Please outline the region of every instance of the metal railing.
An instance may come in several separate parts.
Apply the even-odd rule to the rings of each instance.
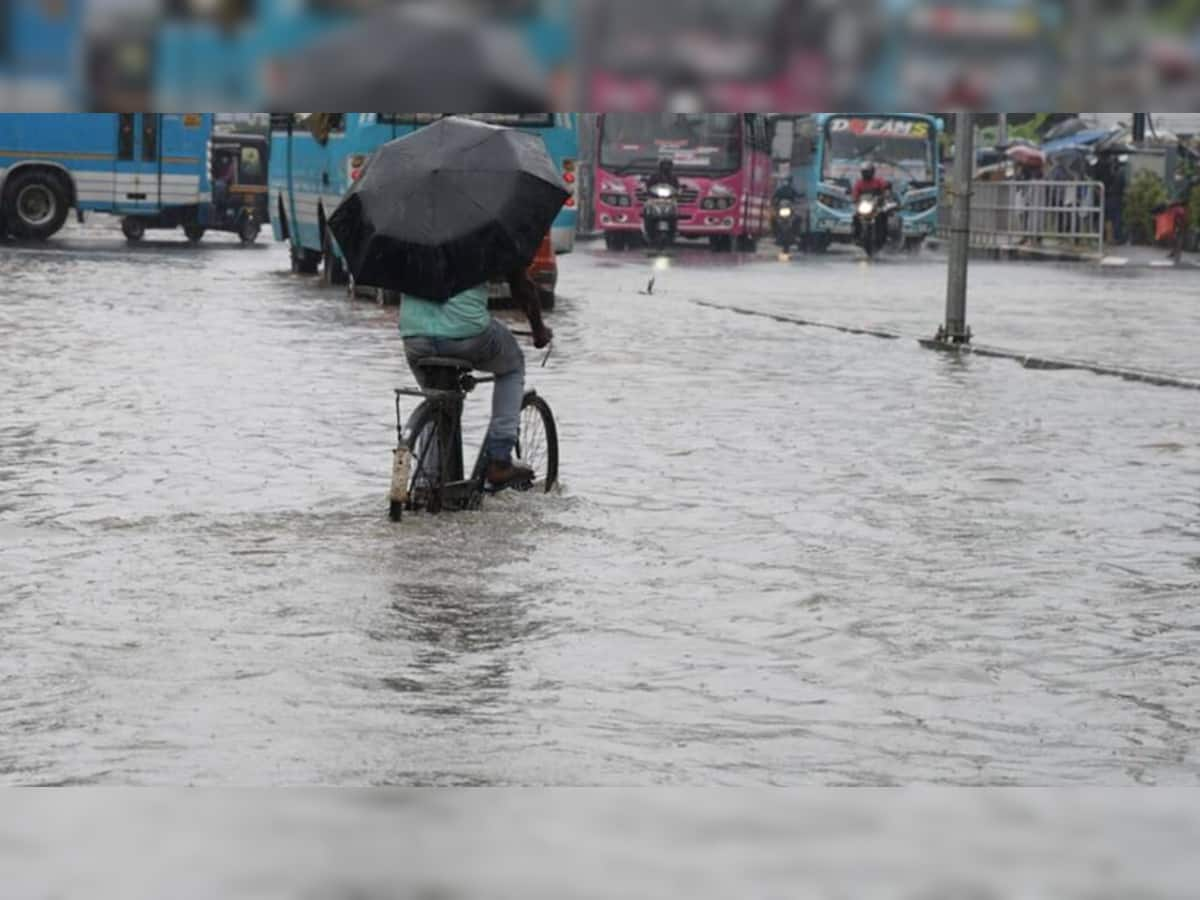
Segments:
[[[1104,214],[1104,185],[1091,181],[1038,181],[972,182],[970,228],[970,246],[997,249],[1019,249],[1099,258],[1103,256],[1105,223]],[[941,237],[948,238],[950,230],[953,186],[946,191],[946,200],[939,210],[938,232]]]

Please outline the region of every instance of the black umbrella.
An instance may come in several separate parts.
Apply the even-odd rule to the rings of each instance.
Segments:
[[[440,300],[529,264],[569,194],[539,135],[457,117],[448,117],[379,148],[329,219],[329,226],[357,283]]]
[[[403,8],[387,8],[338,30],[284,61],[279,71],[280,80],[271,93],[272,108],[421,112],[436,110],[446,112],[536,112],[550,108],[547,80],[534,64],[527,49],[512,31],[439,10]]]

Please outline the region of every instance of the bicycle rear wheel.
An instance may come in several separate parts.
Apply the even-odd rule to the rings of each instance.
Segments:
[[[550,407],[539,395],[531,391],[525,395],[521,409],[520,428],[515,454],[517,460],[533,469],[535,475],[533,488],[548,493],[557,485],[559,470],[559,453],[557,427]]]
[[[407,442],[411,456],[407,511],[424,510],[433,513],[441,512],[445,505],[447,484],[462,481],[461,435],[457,433],[454,418],[448,411],[430,403],[426,403],[417,409],[409,421]]]

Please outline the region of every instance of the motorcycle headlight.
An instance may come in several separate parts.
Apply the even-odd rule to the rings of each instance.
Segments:
[[[869,215],[874,212],[875,206],[874,202],[869,200],[863,200],[858,203],[857,211],[859,215]]]
[[[653,192],[655,196],[662,199],[666,199],[672,196],[673,191],[669,186],[663,185],[658,185],[654,187]]]
[[[792,211],[790,207],[781,207],[778,213],[781,218],[788,218],[792,216]]]

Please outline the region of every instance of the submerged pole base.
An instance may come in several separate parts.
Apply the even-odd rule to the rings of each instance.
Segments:
[[[952,329],[942,324],[938,329],[933,340],[934,343],[949,345],[957,345],[970,344],[972,337],[972,333],[969,326],[964,326],[960,329]]]

